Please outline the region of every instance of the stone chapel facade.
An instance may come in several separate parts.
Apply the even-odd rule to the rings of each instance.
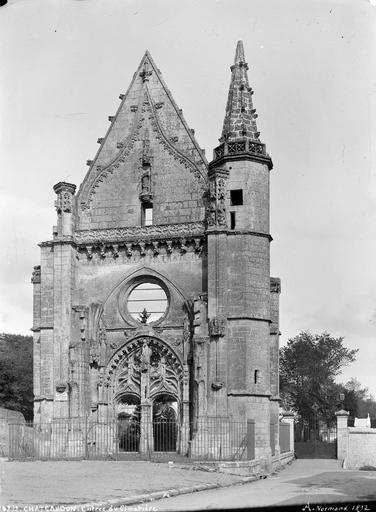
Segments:
[[[99,149],[78,191],[73,184],[61,182],[55,185],[57,220],[52,240],[41,243],[41,265],[34,267],[32,280],[34,292],[34,368],[35,422],[83,416],[115,418],[135,404],[140,406],[142,423],[153,418],[153,405],[160,400],[174,404],[177,423],[187,424],[202,418],[215,417],[256,420],[256,450],[261,454],[270,451],[270,422],[278,423],[279,398],[278,381],[279,309],[280,280],[270,277],[269,178],[272,161],[259,137],[242,42],[237,45],[220,143],[211,162],[207,161],[148,51],[144,55],[126,93],[120,95],[121,102],[116,114],[109,117],[110,126],[105,137],[98,139]]]

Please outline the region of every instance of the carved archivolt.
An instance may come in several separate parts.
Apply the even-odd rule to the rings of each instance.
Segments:
[[[154,337],[144,336],[140,336],[132,340],[119,350],[112,358],[108,365],[105,378],[107,385],[111,385],[115,397],[119,397],[126,394],[130,394],[141,397],[142,381],[142,375],[147,376],[148,385],[146,390],[148,395],[147,398],[152,398],[157,395],[162,393],[166,393],[176,397],[177,399],[181,399],[181,388],[184,374],[182,363],[176,354],[162,341]]]

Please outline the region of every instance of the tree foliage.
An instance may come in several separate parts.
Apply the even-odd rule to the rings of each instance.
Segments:
[[[26,336],[10,334],[0,334],[0,406],[10,409],[18,411],[24,414],[26,420],[31,420],[33,416],[33,345],[32,336]]]
[[[357,379],[353,378],[342,386],[344,395],[343,408],[350,412],[350,418],[356,418],[354,417],[365,418],[369,414],[372,419],[376,420],[376,401],[369,393],[368,389],[363,387]]]
[[[288,340],[288,345],[280,349],[280,386],[283,405],[296,411],[301,419],[311,418],[314,413],[329,423],[332,419],[335,411],[339,404],[340,385],[335,383],[335,378],[340,374],[343,367],[353,362],[358,350],[349,350],[343,344],[343,338],[334,338],[325,332],[319,335],[313,335],[308,332],[302,332],[297,336]]]

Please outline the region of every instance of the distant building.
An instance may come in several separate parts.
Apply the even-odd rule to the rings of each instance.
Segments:
[[[52,240],[41,243],[41,265],[34,268],[34,365],[35,421],[90,415],[94,418],[130,417],[137,408],[140,424],[145,424],[167,407],[178,425],[188,426],[206,418],[254,419],[256,427],[256,455],[270,455],[270,431],[278,444],[278,431],[270,428],[271,423],[278,425],[279,279],[270,277],[269,178],[272,161],[259,137],[242,42],[238,42],[220,142],[209,164],[150,55],[146,52],[115,115],[109,117],[110,125],[105,137],[98,139],[99,149],[77,193],[75,185],[63,182],[55,184],[57,219]]]

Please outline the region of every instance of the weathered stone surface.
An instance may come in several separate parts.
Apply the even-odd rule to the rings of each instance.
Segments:
[[[156,413],[152,406],[162,397],[176,403],[174,415],[180,424],[212,416],[255,420],[256,456],[270,456],[270,423],[278,423],[278,397],[279,279],[270,278],[269,177],[271,162],[258,138],[243,49],[238,44],[223,132],[226,150],[209,165],[148,52],[144,56],[116,115],[111,117],[111,127],[105,138],[99,139],[100,147],[77,194],[74,185],[62,182],[55,186],[57,218],[53,241],[41,243],[41,264],[33,271],[34,301],[34,368],[35,418],[43,421],[59,417],[82,416],[114,418],[129,411],[130,404],[139,404],[144,431],[139,449],[152,446],[146,421]],[[130,296],[147,284],[149,299],[160,289],[165,301],[156,303],[156,317],[150,317],[154,309],[132,313]],[[188,439],[183,438],[178,449],[184,451]]]

